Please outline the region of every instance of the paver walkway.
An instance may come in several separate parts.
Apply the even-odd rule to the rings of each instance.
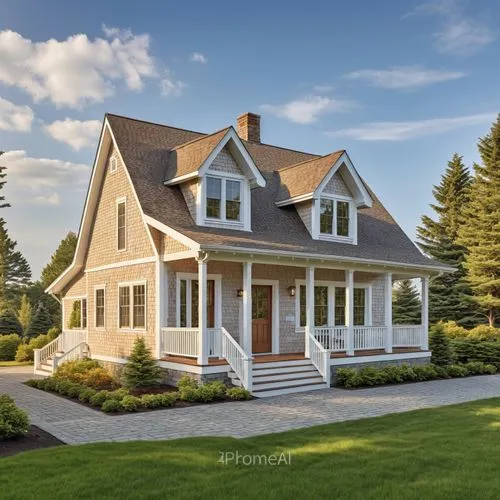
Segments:
[[[376,416],[500,396],[500,375],[436,381],[349,391],[338,389],[329,389],[254,400],[166,410],[120,416],[110,416],[45,392],[25,386],[22,382],[31,377],[31,367],[0,368],[0,393],[8,393],[15,399],[19,406],[27,410],[33,423],[69,444],[87,443],[91,442],[166,439],[194,436],[225,436],[242,437],[277,432],[335,422]]]

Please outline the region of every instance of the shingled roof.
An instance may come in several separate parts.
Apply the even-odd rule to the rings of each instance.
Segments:
[[[444,267],[441,263],[434,261],[423,256],[394,220],[369,188],[373,203],[372,207],[358,210],[358,245],[353,245],[312,239],[293,205],[279,208],[275,202],[282,188],[282,175],[290,175],[292,169],[282,170],[292,165],[313,159],[319,160],[301,164],[300,173],[306,177],[319,175],[311,165],[319,165],[323,168],[323,158],[328,165],[330,158],[264,144],[242,141],[266,180],[266,187],[252,188],[252,232],[198,226],[191,216],[179,186],[167,186],[163,184],[172,150],[179,151],[181,145],[197,139],[206,138],[211,141],[216,134],[210,135],[108,114],[107,118],[119,149],[128,170],[142,208],[146,215],[168,226],[203,246],[221,245],[225,246],[273,251],[284,251],[308,254],[366,259],[421,266]],[[343,152],[338,152],[328,156],[333,156]]]

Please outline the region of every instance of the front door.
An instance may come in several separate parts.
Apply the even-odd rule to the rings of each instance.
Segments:
[[[252,353],[268,353],[272,351],[272,286],[264,285],[252,285]]]

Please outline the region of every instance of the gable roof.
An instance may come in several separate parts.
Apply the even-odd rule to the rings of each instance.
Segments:
[[[374,202],[371,207],[358,209],[358,245],[352,245],[327,241],[313,240],[293,206],[279,208],[274,204],[281,187],[281,170],[302,161],[313,159],[320,160],[324,157],[273,146],[242,141],[266,180],[266,186],[252,190],[252,232],[197,226],[190,214],[179,186],[164,186],[163,181],[169,155],[173,149],[189,141],[207,136],[199,133],[108,114],[107,118],[145,215],[187,237],[202,247],[219,246],[275,252],[287,252],[366,259],[388,262],[442,268],[442,264],[423,256],[390,215],[371,191],[367,188]]]

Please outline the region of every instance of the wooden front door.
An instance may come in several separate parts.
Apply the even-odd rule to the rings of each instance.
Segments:
[[[272,286],[264,285],[252,285],[252,349],[253,353],[268,353],[272,351]]]

